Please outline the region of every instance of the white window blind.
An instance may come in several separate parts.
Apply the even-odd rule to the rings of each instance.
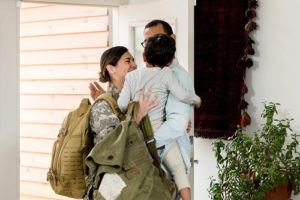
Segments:
[[[102,52],[108,48],[108,39],[109,35],[108,31],[108,8],[104,7],[71,5],[63,4],[50,4],[22,3],[20,11],[20,115],[20,154],[21,158],[20,177],[20,200],[32,200],[69,199],[55,194],[46,180],[46,175],[50,165],[52,146],[57,135],[62,121],[69,111],[77,107],[83,97],[89,97],[89,92],[88,85],[90,81],[98,80],[99,62]]]

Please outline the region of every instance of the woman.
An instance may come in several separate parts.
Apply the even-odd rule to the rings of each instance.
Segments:
[[[107,92],[117,101],[125,80],[125,75],[130,71],[136,69],[136,65],[132,56],[125,47],[119,46],[106,50],[102,55],[100,63],[101,72],[99,74],[99,81],[103,83],[109,82],[109,86]],[[99,154],[96,147],[104,147],[102,144],[113,135],[108,134],[120,124],[120,120],[118,118],[113,112],[107,101],[101,100],[95,103],[92,107],[90,118],[90,126],[94,134],[94,142],[95,146],[88,157],[87,162],[94,158],[93,155],[103,155],[104,153]],[[105,173],[101,179],[101,183],[97,187],[97,191],[90,190],[91,187],[95,187],[94,184],[90,184],[89,187],[88,192],[84,199],[98,199],[100,194],[106,199],[115,199],[120,195],[122,190],[126,187],[126,180],[125,184],[116,173]],[[148,94],[144,95],[142,90],[139,100],[140,108],[135,119],[134,119],[138,125],[142,118],[147,115],[148,111],[157,104],[155,99],[150,99]],[[136,182],[137,188],[147,188],[146,183],[155,184],[152,178],[149,174],[147,182],[143,179],[139,179]],[[91,176],[95,178],[95,165],[88,165],[89,167]],[[152,160],[149,158],[147,150],[143,154],[149,161],[152,168],[148,168],[153,170]],[[138,195],[149,194],[146,192],[140,191],[136,193]],[[146,148],[143,141],[141,141],[143,148]],[[161,180],[159,184],[163,187]],[[144,197],[136,199],[145,199]],[[113,142],[108,144],[111,146]],[[161,189],[161,186],[156,188]],[[139,184],[144,185],[145,186],[140,186]],[[130,188],[136,187],[134,185]],[[107,158],[112,160],[113,158]],[[169,197],[172,194],[168,194]]]
[[[124,83],[126,74],[131,71],[136,69],[137,67],[133,57],[128,51],[127,47],[120,46],[116,46],[105,51],[102,55],[100,63],[101,71],[99,74],[99,78],[100,82],[104,83],[109,82],[109,86],[107,91],[111,96],[117,100]],[[100,101],[95,104],[92,109],[91,114],[90,123],[92,130],[95,134],[94,144],[98,142],[111,130],[120,122],[116,115],[112,111],[112,110],[106,101]],[[149,101],[149,93],[144,96],[142,92],[140,96],[139,102],[141,106],[136,119],[135,119],[138,124],[141,120],[148,112],[152,108],[156,105],[155,99]]]

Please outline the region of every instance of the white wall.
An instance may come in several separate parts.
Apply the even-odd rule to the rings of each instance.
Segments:
[[[247,129],[250,131],[256,130],[261,124],[260,115],[262,111],[262,106],[261,102],[266,101],[272,101],[281,103],[279,110],[280,115],[286,117],[291,117],[295,118],[293,125],[296,130],[300,133],[300,92],[299,88],[300,84],[300,64],[299,60],[300,34],[300,28],[299,23],[300,15],[299,11],[300,5],[300,0],[261,0],[258,12],[259,17],[257,21],[260,26],[254,37],[257,42],[256,48],[258,52],[255,57],[256,65],[247,72],[247,83],[249,90],[246,100],[250,103],[249,110],[252,120],[252,125]],[[216,173],[215,161],[210,144],[212,140],[196,139],[195,144],[196,157],[199,161],[199,170],[195,172],[195,187],[199,188],[195,192],[195,199],[208,200],[208,192],[206,191],[209,186],[209,182],[208,177]],[[292,199],[300,199],[300,195]]]
[[[281,115],[295,118],[294,123],[294,127],[298,130],[300,130],[300,95],[299,91],[300,81],[300,64],[299,60],[300,32],[299,21],[300,15],[299,11],[300,5],[300,0],[288,0],[284,1],[276,0],[266,0],[260,1],[261,5],[259,9],[258,8],[259,18],[258,23],[260,27],[255,36],[258,44],[257,46],[258,54],[255,58],[256,66],[248,71],[247,78],[247,84],[250,89],[247,99],[250,104],[250,111],[255,121],[249,129],[251,130],[255,129],[260,122],[258,119],[262,110],[262,106],[261,102],[266,100],[281,103],[280,110]]]
[[[19,58],[18,49],[18,10],[16,7],[16,2],[13,0],[1,0],[0,3],[0,164],[0,189],[1,199],[14,200],[19,199],[19,120],[19,78],[18,62]]]

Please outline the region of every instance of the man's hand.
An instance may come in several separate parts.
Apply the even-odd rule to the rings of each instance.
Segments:
[[[138,125],[144,116],[145,117],[151,109],[158,105],[157,97],[152,97],[151,94],[151,89],[147,89],[149,90],[145,93],[144,89],[142,89],[139,94],[139,110],[138,112],[135,120]]]
[[[202,100],[201,97],[199,103],[195,105],[197,107],[195,108],[200,108],[200,107],[202,103]]]
[[[188,125],[186,130],[188,134],[190,132],[192,127],[192,123],[191,120],[189,120]]]
[[[93,81],[95,82],[92,82],[89,84],[90,94],[93,100],[95,101],[97,98],[98,97],[102,94],[106,92],[105,91],[98,83],[99,82]]]

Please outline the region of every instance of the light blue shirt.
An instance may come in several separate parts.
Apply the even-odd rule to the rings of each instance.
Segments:
[[[140,68],[129,73],[127,73],[122,91],[120,92],[119,97],[117,102],[119,107],[122,112],[126,112],[128,105],[130,101],[138,101],[139,99],[141,89],[143,88],[147,91],[151,87],[151,95],[155,96],[158,103],[154,108],[150,110],[148,114],[150,119],[153,130],[155,135],[158,128],[162,125],[165,120],[166,116],[165,109],[166,103],[170,94],[176,97],[176,99],[182,102],[189,104],[197,104],[201,101],[199,97],[192,91],[186,90],[179,81],[172,69],[168,67],[146,67],[144,68]]]
[[[191,149],[191,144],[189,138],[189,136],[186,131],[188,123],[191,117],[193,110],[193,106],[180,102],[175,96],[170,93],[169,98],[168,96],[166,107],[165,106],[166,114],[166,121],[157,129],[155,133],[156,145],[158,147],[165,145],[165,148],[161,156],[161,160],[163,160],[165,154],[173,143],[177,142],[180,148],[181,153],[187,170],[191,167],[190,159]],[[192,80],[190,76],[186,70],[179,64],[177,59],[174,59],[170,67],[177,78],[181,84],[186,90],[195,92]]]

